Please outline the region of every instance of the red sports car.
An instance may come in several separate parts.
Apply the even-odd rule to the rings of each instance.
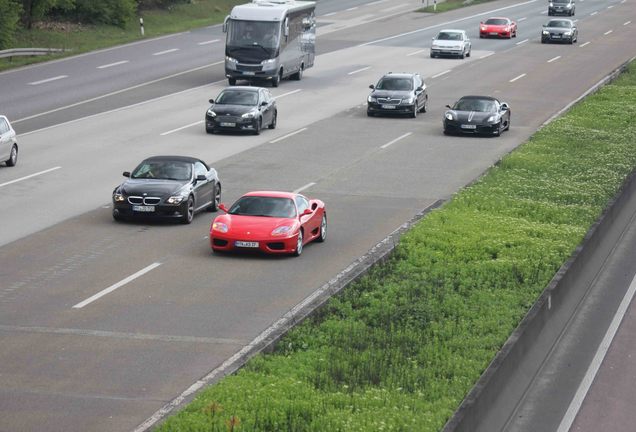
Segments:
[[[479,31],[480,38],[489,37],[511,38],[517,36],[517,23],[509,18],[501,17],[491,17],[484,22],[480,22]]]
[[[210,243],[213,251],[258,250],[268,253],[301,255],[304,245],[314,240],[322,242],[327,238],[327,216],[324,203],[316,199],[310,200],[299,194],[286,192],[266,191],[258,191],[246,194],[240,198],[228,209],[222,204],[218,207],[227,214],[218,215],[213,221],[210,230]]]

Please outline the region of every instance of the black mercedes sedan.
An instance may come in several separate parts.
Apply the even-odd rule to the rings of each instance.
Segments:
[[[493,97],[485,96],[464,96],[457,101],[452,107],[447,105],[448,110],[444,113],[443,126],[444,134],[458,133],[473,134],[482,134],[499,136],[504,131],[510,129],[510,122],[511,112],[507,103],[503,103]]]
[[[205,125],[207,133],[213,133],[224,130],[229,131],[244,131],[259,135],[263,128],[275,129],[277,122],[277,108],[275,99],[267,88],[244,86],[232,86],[224,89],[216,99],[209,99],[211,105],[205,115]]]
[[[426,112],[428,107],[428,97],[426,84],[418,73],[392,73],[390,72],[380,78],[376,85],[369,85],[372,90],[367,99],[367,115],[371,117],[377,114],[405,114],[415,118],[419,112]]]
[[[156,217],[177,219],[185,224],[191,223],[196,212],[203,210],[216,211],[221,199],[221,183],[215,169],[211,168],[204,162],[196,158],[183,156],[155,156],[144,160],[131,172],[122,173],[128,179],[114,189],[112,196],[113,206],[113,218],[118,221],[125,219],[137,217]]]

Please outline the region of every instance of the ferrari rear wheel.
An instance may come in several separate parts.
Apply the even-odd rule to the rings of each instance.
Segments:
[[[319,242],[323,242],[326,240],[327,232],[327,219],[326,214],[323,214],[323,215],[320,228],[320,236],[315,240]]]
[[[303,246],[303,234],[302,230],[298,233],[296,249],[293,254],[295,256],[299,256],[302,254]]]

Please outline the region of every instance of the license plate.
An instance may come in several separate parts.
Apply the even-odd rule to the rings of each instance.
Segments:
[[[498,32],[490,32],[490,35],[498,35]]]
[[[553,35],[552,38],[559,39],[557,38],[561,38],[561,35]]]
[[[230,122],[222,122],[219,124],[223,127],[235,127],[236,125],[236,123]]]
[[[235,241],[235,245],[236,247],[253,248],[257,248],[259,247],[259,243],[257,242],[237,241]]]
[[[461,127],[463,129],[476,129],[476,125],[462,124]]]
[[[255,75],[255,72],[247,71],[243,72],[244,75],[246,75],[250,76]]]
[[[155,206],[149,206],[133,205],[132,209],[134,210],[132,211],[143,212],[154,212],[155,210]]]
[[[393,105],[383,105],[385,104],[381,105],[381,108],[384,109],[394,109],[397,107]]]

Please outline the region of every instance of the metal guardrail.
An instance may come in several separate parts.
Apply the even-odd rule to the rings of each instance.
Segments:
[[[9,58],[10,61],[13,56],[32,56],[47,55],[64,52],[69,50],[64,49],[54,48],[16,48],[14,49],[0,50],[0,58]]]

